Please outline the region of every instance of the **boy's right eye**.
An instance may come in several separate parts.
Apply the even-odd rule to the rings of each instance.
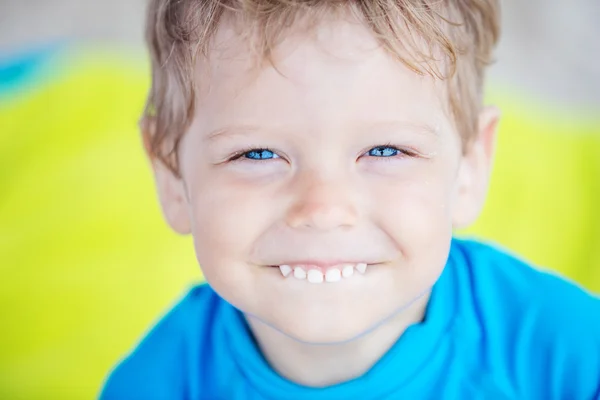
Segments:
[[[244,159],[247,159],[255,161],[275,159],[280,158],[275,152],[269,149],[265,148],[255,148],[241,151],[235,154],[231,159],[233,161]]]

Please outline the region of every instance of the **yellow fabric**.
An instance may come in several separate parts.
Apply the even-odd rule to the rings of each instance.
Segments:
[[[0,399],[79,399],[94,398],[105,374],[162,311],[167,308],[191,281],[200,279],[190,241],[172,234],[161,218],[150,172],[141,147],[136,122],[143,105],[148,82],[146,63],[112,54],[69,54],[54,79],[0,107],[0,269],[3,277],[0,281],[2,328],[0,332]]]
[[[163,311],[169,307],[190,283],[201,279],[189,238],[176,237],[163,222],[155,196],[151,174],[141,148],[136,123],[146,95],[148,70],[145,63],[109,53],[85,53],[67,56],[55,79],[0,105],[0,268],[4,279],[0,280],[2,326],[0,333],[0,398],[51,399],[94,398],[108,370]],[[569,117],[556,110],[535,109],[531,104],[516,104],[510,96],[499,96],[496,101],[505,111],[489,202],[479,223],[467,233],[494,239],[534,262],[562,272],[591,289],[600,292],[600,121]]]

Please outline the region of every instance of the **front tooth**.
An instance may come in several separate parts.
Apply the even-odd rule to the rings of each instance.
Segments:
[[[308,271],[308,281],[311,283],[322,283],[324,279],[323,275],[320,271],[315,269],[312,269]]]
[[[336,268],[332,268],[332,269],[327,270],[325,277],[326,282],[337,282],[341,280],[341,272],[340,270]]]
[[[292,272],[292,268],[288,265],[281,265],[279,268],[283,276],[286,277]]]
[[[295,269],[294,267],[294,277],[298,279],[306,279],[307,275],[305,270],[300,267],[296,267]]]
[[[344,278],[348,278],[352,276],[354,272],[354,266],[350,264],[348,264],[344,266],[341,273]]]
[[[358,263],[356,266],[356,270],[363,274],[365,273],[367,266],[367,264],[365,263]]]

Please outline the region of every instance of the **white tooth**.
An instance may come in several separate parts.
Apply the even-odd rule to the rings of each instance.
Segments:
[[[331,268],[333,269],[328,269],[325,276],[325,280],[328,282],[337,282],[341,280],[341,274],[340,270],[336,268]]]
[[[283,276],[286,277],[292,272],[292,268],[288,265],[280,265],[279,268]]]
[[[367,266],[367,264],[365,263],[358,263],[356,266],[356,270],[363,274],[365,273]]]
[[[354,268],[353,265],[349,264],[348,264],[344,266],[341,273],[344,278],[348,278],[352,276],[354,272]]]
[[[308,281],[311,283],[322,283],[324,279],[323,275],[320,271],[315,269],[312,269],[308,271]]]
[[[294,277],[298,279],[306,279],[307,275],[305,270],[300,267],[296,267],[295,269],[294,267]]]

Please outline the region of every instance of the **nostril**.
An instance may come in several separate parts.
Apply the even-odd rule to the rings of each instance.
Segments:
[[[347,204],[333,204],[321,203],[317,204],[313,203],[311,204],[306,204],[293,208],[288,215],[287,222],[289,226],[296,229],[301,228],[306,228],[320,230],[328,230],[340,228],[348,228],[355,225],[357,218],[357,214],[353,207]]]

